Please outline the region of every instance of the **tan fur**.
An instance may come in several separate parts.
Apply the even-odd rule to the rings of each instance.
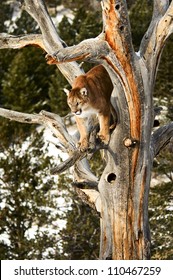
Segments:
[[[72,113],[74,113],[78,129],[80,133],[80,137],[79,144],[81,150],[86,150],[89,145],[89,137],[87,129],[85,123],[85,118],[92,114],[97,114],[99,122],[100,128],[98,135],[101,140],[104,144],[109,144],[110,134],[109,128],[111,112],[113,108],[110,101],[111,95],[113,89],[113,85],[111,80],[105,68],[101,65],[100,65],[93,68],[85,74],[77,77],[74,82],[71,90],[68,95],[67,101]]]

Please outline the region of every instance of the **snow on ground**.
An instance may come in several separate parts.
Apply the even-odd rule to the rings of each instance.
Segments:
[[[50,15],[52,10],[55,15],[54,15],[51,17],[56,27],[61,21],[65,15],[68,19],[70,23],[72,23],[74,18],[74,14],[73,14],[72,10],[66,8],[62,5],[60,5],[55,8],[49,9]],[[11,6],[13,10],[12,17],[12,19],[10,20],[6,20],[4,24],[8,29],[8,33],[12,33],[17,28],[16,23],[16,19],[17,21],[20,17],[22,12],[20,8],[20,6],[16,0],[15,2],[11,2]],[[9,2],[10,4],[10,1]]]
[[[59,216],[69,209],[71,209],[71,202],[67,203],[63,197],[59,196],[61,192],[57,189],[58,179],[58,175],[54,175],[48,174],[47,175],[43,180],[43,183],[46,184],[53,176],[54,180],[54,186],[52,186],[51,190],[51,194],[54,198],[55,196],[55,200],[57,207],[57,209],[43,206],[44,210],[50,211],[51,209],[51,215],[56,215],[58,212]],[[52,162],[56,164],[60,163],[60,159],[64,161],[68,157],[67,154],[63,153],[59,150],[57,149],[55,145],[58,144],[58,139],[54,137],[49,129],[44,129],[44,133],[43,135],[45,143],[45,150],[47,151],[47,155],[51,156],[52,158]],[[58,237],[58,231],[65,227],[66,223],[66,221],[61,219],[56,220],[52,225],[48,225],[41,228],[39,230],[41,232],[49,231],[49,234],[57,234]],[[21,157],[28,149],[32,149],[30,146],[31,137],[28,137],[22,146],[22,149],[16,149],[16,154]],[[25,234],[28,239],[33,239],[35,235],[36,235],[38,231],[38,227],[35,223],[31,228],[27,230]],[[10,241],[9,237],[7,233],[5,233],[0,235],[0,242],[3,242],[5,244],[10,245]],[[6,203],[5,198],[0,204],[0,209],[2,209],[7,206]],[[32,158],[31,163],[32,165],[37,160],[36,158]],[[42,130],[44,128],[40,126],[37,128],[38,132]],[[0,173],[0,177],[3,177],[3,171],[1,168]],[[0,158],[5,157],[3,153],[0,153]],[[24,184],[19,187],[24,188],[27,186]],[[1,194],[5,192],[2,188],[1,193]],[[1,185],[2,184],[4,182],[0,181]],[[41,172],[40,171],[40,176],[42,176]],[[38,189],[42,187],[40,186],[39,185]],[[44,154],[44,150],[43,148],[43,152]]]
[[[52,17],[53,21],[55,25],[55,26],[61,22],[64,16],[66,16],[68,19],[70,23],[72,23],[74,18],[74,14],[73,13],[70,9],[67,9],[62,5],[58,6],[56,8],[56,13],[57,13],[55,17]]]

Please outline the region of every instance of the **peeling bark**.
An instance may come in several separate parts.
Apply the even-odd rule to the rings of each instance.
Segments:
[[[106,166],[99,181],[90,170],[86,152],[81,154],[76,147],[77,138],[72,138],[69,134],[63,121],[59,116],[46,112],[36,115],[23,114],[0,109],[0,115],[17,121],[41,124],[51,129],[69,155],[68,159],[52,171],[52,173],[62,172],[74,164],[74,184],[78,188],[86,184],[94,189],[78,189],[78,194],[83,200],[100,213],[101,219],[100,259],[150,259],[150,235],[148,215],[148,200],[152,166],[154,158],[159,152],[173,137],[173,127],[171,123],[153,132],[153,126],[155,114],[152,95],[161,55],[167,39],[173,31],[173,1],[161,0],[154,0],[152,20],[148,29],[142,40],[138,54],[135,53],[132,42],[130,24],[127,8],[126,1],[122,0],[103,0],[101,4],[103,12],[103,32],[95,38],[86,40],[75,46],[67,47],[59,37],[46,9],[44,1],[32,0],[24,0],[26,10],[39,24],[41,31],[41,35],[30,35],[18,37],[2,34],[0,36],[0,48],[19,48],[31,44],[42,48],[48,53],[46,57],[49,64],[55,63],[71,85],[74,78],[82,73],[76,61],[81,60],[100,63],[104,65],[111,77],[114,87],[112,95],[112,103],[116,110],[118,122],[116,128],[113,130],[108,148],[98,144],[95,138],[97,126],[92,121],[88,124],[91,134],[92,155],[98,149],[105,149]],[[98,191],[94,190],[98,185]]]

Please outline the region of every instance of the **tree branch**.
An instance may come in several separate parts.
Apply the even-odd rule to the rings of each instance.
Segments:
[[[98,215],[98,212],[101,212],[101,201],[99,192],[95,190],[91,189],[79,189],[77,186],[75,189],[78,195],[82,200],[83,202],[87,204],[96,211],[97,215]]]
[[[66,46],[66,44],[61,40],[51,19],[46,8],[44,1],[40,0],[24,0],[24,9],[35,19],[38,24],[40,28],[42,33],[43,43],[45,47],[46,52],[51,54],[56,52],[57,50]],[[76,62],[71,62],[73,63],[69,63],[61,65],[56,65],[71,85],[76,76],[83,74],[83,72],[79,66]]]
[[[160,59],[166,40],[173,31],[173,25],[172,21],[173,17],[173,3],[172,1],[170,5],[168,0],[155,0],[154,3],[153,14],[151,22],[149,27],[141,42],[140,49],[140,53],[141,57],[143,57],[147,68],[149,72],[149,76],[151,81],[153,81],[153,75],[155,80],[155,78],[158,66]]]
[[[37,46],[43,49],[48,53],[54,53],[58,50],[66,46],[66,45],[61,39],[58,35],[55,27],[47,11],[44,1],[40,0],[24,0],[24,9],[35,19],[39,26],[43,34],[34,34],[17,36],[9,35],[4,33],[0,34],[0,49],[12,48],[15,49],[24,47],[28,45],[33,45]],[[72,84],[74,79],[79,75],[83,74],[84,72],[75,61],[71,63],[65,63],[62,65],[57,64],[57,66],[62,73],[70,84]]]
[[[75,139],[69,134],[62,118],[56,114],[50,113],[51,112],[42,111],[38,114],[29,114],[0,108],[0,116],[4,117],[11,120],[23,123],[44,125],[44,127],[49,128],[59,141],[61,145],[65,148],[67,154],[69,154],[69,158],[65,161],[57,166],[53,169],[51,171],[52,174],[58,174],[65,171],[73,165],[74,165],[74,181],[81,182],[79,183],[85,182],[89,184],[95,186],[98,184],[98,180],[96,176],[92,173],[89,167],[88,161],[85,159],[86,153],[83,153],[76,148],[77,143]]]
[[[151,143],[151,148],[153,156],[153,158],[158,155],[161,150],[168,144],[173,136],[173,122],[172,122],[167,125],[161,127],[154,132],[152,136]]]
[[[168,37],[173,31],[173,1],[172,1],[164,16],[161,18],[158,24],[157,31],[157,36],[158,44],[162,46],[165,42]]]
[[[152,51],[152,42],[154,42],[155,36],[154,29],[155,31],[156,25],[157,25],[160,18],[165,15],[165,13],[169,6],[169,0],[155,0],[154,3],[152,19],[150,23],[149,27],[143,38],[141,42],[140,49],[141,56],[145,58],[146,61],[148,56],[149,56],[148,51],[150,48]],[[153,47],[154,49],[154,45],[153,43]]]
[[[3,117],[4,117],[11,120],[23,123],[38,124],[43,124],[43,120],[41,116],[39,115],[32,114],[22,113],[19,112],[6,109],[0,108],[0,116]]]
[[[59,47],[63,47],[67,45],[60,39],[60,38],[58,34],[51,18],[49,15],[45,4],[44,1],[40,0],[24,0],[24,4],[23,7],[26,11],[26,12],[32,16],[39,25],[40,28],[42,33],[43,39],[43,41],[46,47],[47,51],[48,52],[49,52],[53,49]]]
[[[38,114],[29,114],[0,108],[0,116],[4,117],[11,120],[23,123],[34,124],[39,124],[50,129],[55,136],[59,139],[62,145],[66,148],[69,153],[73,151],[76,146],[76,144],[72,138],[68,133],[65,126],[64,122],[63,122],[61,117],[55,114],[44,111],[42,111]]]
[[[4,33],[0,33],[0,49],[4,49],[9,48],[15,49],[22,48],[29,45],[37,46],[41,48],[46,51],[46,49],[43,43],[43,39],[41,34],[33,34],[27,35],[15,36]]]
[[[94,62],[103,62],[111,51],[115,54],[114,58],[117,65],[127,72],[133,71],[133,62],[135,58],[135,54],[131,38],[131,32],[126,3],[122,0],[121,1],[111,0],[102,1],[103,19],[103,32],[99,36],[94,39],[85,40],[76,46],[69,47],[64,49],[60,49],[55,53],[48,53],[51,55],[46,58],[51,61],[58,62],[58,63],[74,61],[75,60],[86,60]],[[51,60],[53,56],[54,60]]]
[[[80,160],[86,156],[86,153],[81,153],[78,149],[75,153],[74,151],[73,154],[66,160],[51,170],[51,173],[54,174],[59,174],[63,172],[72,166],[79,160]]]
[[[104,56],[106,56],[109,52],[109,47],[107,43],[98,36],[97,38],[93,39],[88,39],[83,41],[77,45],[65,48],[62,48],[54,53],[47,56],[47,60],[49,61],[53,58],[58,63],[69,62],[79,60],[97,61],[100,59]]]
[[[169,2],[171,1],[167,0],[154,0],[153,15],[153,19],[157,17],[163,16],[167,10],[169,6]]]

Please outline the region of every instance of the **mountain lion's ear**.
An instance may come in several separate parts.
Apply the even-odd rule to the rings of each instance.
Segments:
[[[69,95],[70,91],[67,89],[65,88],[63,89],[67,96]]]
[[[85,88],[81,88],[80,91],[81,94],[86,96],[87,94],[87,89]]]

